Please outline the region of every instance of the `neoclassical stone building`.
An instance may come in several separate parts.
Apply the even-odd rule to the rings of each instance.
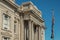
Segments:
[[[0,0],[0,40],[45,40],[45,30],[44,19],[43,21],[41,11],[38,10],[35,6],[35,4],[34,6],[32,2],[26,2],[24,3],[20,6],[16,5],[14,2],[14,0]]]

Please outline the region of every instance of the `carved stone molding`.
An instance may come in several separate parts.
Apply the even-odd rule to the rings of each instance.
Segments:
[[[1,32],[2,36],[12,37],[12,35],[10,33],[6,32]]]

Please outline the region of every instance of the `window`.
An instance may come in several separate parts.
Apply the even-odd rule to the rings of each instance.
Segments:
[[[4,14],[3,15],[3,29],[9,29],[9,21],[10,17],[8,15]]]
[[[9,40],[9,38],[8,37],[4,37],[3,40]]]

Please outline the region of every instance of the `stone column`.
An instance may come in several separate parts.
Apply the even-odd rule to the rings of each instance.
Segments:
[[[40,36],[41,40],[42,40],[42,28],[40,26]]]
[[[35,36],[35,40],[39,40],[39,27],[40,26],[36,25],[36,29]]]
[[[2,22],[2,15],[1,17],[2,14],[0,9],[0,40],[1,40],[1,30],[2,24],[1,26]]]
[[[41,36],[42,40],[45,40],[45,38],[44,35],[45,37],[44,29],[42,26],[41,31]]]
[[[41,40],[41,30],[39,25],[39,40]]]
[[[22,27],[20,26],[20,22],[19,22],[19,40],[20,40],[20,37],[21,36],[20,33],[22,32],[20,31],[20,27]],[[20,20],[19,20],[20,21]]]
[[[24,40],[26,40],[26,27],[24,30]]]
[[[32,29],[31,20],[29,20],[29,40],[33,39],[32,38],[32,35],[31,37],[32,33]]]
[[[20,17],[20,24],[21,24],[20,28],[21,36],[21,40],[24,40],[24,22],[22,14]]]
[[[37,40],[37,30],[34,34],[34,40]]]
[[[37,26],[37,40],[39,40],[39,26]]]
[[[32,23],[32,27],[31,25],[32,29],[31,27],[32,35],[31,36],[32,40],[34,40],[34,33],[33,22]]]

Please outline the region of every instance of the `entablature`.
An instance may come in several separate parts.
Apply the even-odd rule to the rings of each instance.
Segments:
[[[41,11],[39,10],[38,9],[35,5],[34,6],[32,2],[25,2],[27,3],[23,3],[20,7],[20,10],[24,11],[28,11],[33,10],[38,16],[42,17]]]

